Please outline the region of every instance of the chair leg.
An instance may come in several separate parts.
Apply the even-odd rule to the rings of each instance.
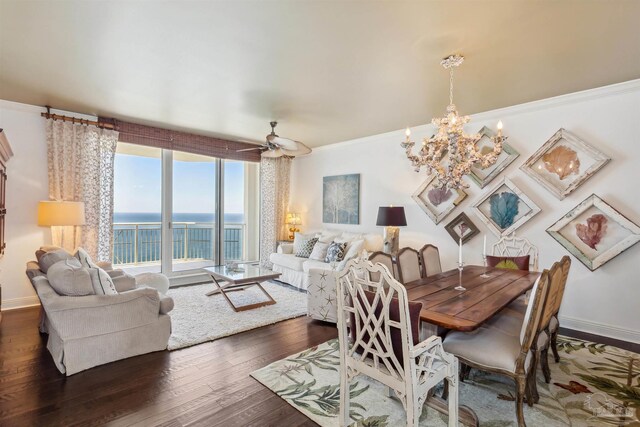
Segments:
[[[468,379],[471,369],[471,367],[463,363],[460,364],[459,373],[460,371],[459,376],[461,382],[464,382],[465,379]]]
[[[550,345],[554,358],[555,362],[557,363],[560,361],[560,357],[558,353],[557,346],[557,338],[559,327],[552,333],[550,341]]]
[[[414,399],[414,403],[407,401],[406,413],[407,419],[407,427],[419,427],[420,409],[422,408],[418,408],[417,399]]]
[[[526,427],[524,416],[523,406],[526,384],[526,375],[519,375],[516,379],[516,398],[515,402],[517,419],[519,427]]]
[[[539,394],[537,388],[537,364],[534,364],[531,368],[527,380],[528,396],[528,400],[529,406],[533,406],[533,404],[539,402]]]
[[[445,382],[445,387],[448,387],[449,391],[448,396],[448,427],[454,427],[458,426],[458,416],[459,418],[458,409],[458,378],[456,373],[448,378]]]
[[[541,366],[544,377],[546,383],[550,383],[551,378],[551,374],[548,362],[548,347],[545,347],[540,353],[541,362]]]
[[[350,423],[350,387],[348,377],[346,372],[341,369],[340,378],[340,396],[339,419],[339,426],[344,427],[348,426]]]
[[[442,398],[443,400],[447,400],[449,395],[449,381],[445,380],[443,387]]]

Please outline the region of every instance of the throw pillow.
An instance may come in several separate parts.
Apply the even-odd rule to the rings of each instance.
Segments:
[[[302,245],[312,238],[317,237],[315,234],[304,234],[297,232],[295,234],[294,232],[293,253],[295,254],[301,249]]]
[[[487,255],[487,265],[490,267],[506,269],[513,269],[520,270],[529,271],[530,255],[514,257],[493,256]]]
[[[423,306],[422,302],[408,301],[409,311],[409,322],[411,326],[411,333],[414,346],[420,342],[419,336],[420,326],[420,312]],[[393,352],[401,364],[403,360],[403,351],[401,331],[399,328],[391,327],[390,332]],[[398,299],[394,297],[390,302],[389,311],[389,320],[399,322],[400,320],[400,312]],[[373,302],[375,297],[375,292],[363,290],[370,306]],[[382,310],[382,304],[380,301],[375,310],[375,318],[379,318]],[[355,341],[356,335],[356,328],[351,327],[349,332],[351,341]],[[355,325],[355,316],[350,313],[350,325]],[[369,341],[369,334],[365,333],[363,337],[364,342]],[[363,348],[359,347],[355,351],[362,354]],[[365,325],[360,317],[360,329]],[[359,293],[357,297],[362,303],[362,297]],[[368,356],[371,357],[370,353]]]
[[[312,252],[314,247],[318,241],[318,237],[313,237],[301,242],[299,247],[295,254],[296,257],[309,258]]]
[[[80,262],[73,257],[68,259],[59,261],[48,268],[47,278],[51,286],[59,295],[70,296],[82,296],[95,294],[90,275],[87,269],[81,266]]]
[[[324,261],[326,257],[327,253],[327,250],[330,245],[330,243],[324,243],[320,241],[318,241],[313,248],[313,249],[311,253],[308,258],[312,260]]]
[[[100,268],[88,268],[88,270],[93,288],[95,295],[114,295],[118,294],[115,285],[112,280],[108,273]]]
[[[50,268],[52,266],[60,261],[71,259],[76,259],[64,249],[59,249],[47,252],[40,250],[36,252],[36,256],[39,268],[42,272],[46,274]]]
[[[79,247],[74,255],[81,263],[84,267],[89,268],[99,268],[99,266],[94,262],[89,254],[83,248]]]
[[[351,259],[356,258],[362,251],[364,247],[364,239],[357,239],[359,240],[354,240],[350,242],[347,246],[345,255],[342,261],[347,261]]]
[[[329,246],[327,250],[327,254],[325,260],[326,263],[339,262],[343,260],[346,253],[346,249],[347,243],[345,242],[337,242],[333,241]]]

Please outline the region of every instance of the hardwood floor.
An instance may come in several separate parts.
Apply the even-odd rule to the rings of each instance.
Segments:
[[[302,317],[177,351],[152,353],[101,366],[67,377],[58,372],[46,347],[46,335],[40,335],[37,329],[39,308],[31,308],[4,312],[0,326],[0,426],[71,426],[75,425],[198,426],[310,426],[315,424],[251,377],[250,373],[286,356],[338,336],[334,326]]]

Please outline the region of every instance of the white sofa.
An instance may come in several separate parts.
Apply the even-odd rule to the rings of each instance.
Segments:
[[[335,282],[338,272],[342,270],[348,259],[342,261],[333,266],[328,263],[295,256],[293,252],[293,244],[281,244],[276,253],[270,255],[270,260],[274,271],[281,273],[279,280],[301,289],[308,290],[308,315],[315,319],[331,322],[337,322],[335,295],[336,289]],[[381,234],[369,234],[324,230],[315,233],[323,243],[334,240],[347,241],[364,240],[363,249],[370,253],[382,250],[383,239]]]

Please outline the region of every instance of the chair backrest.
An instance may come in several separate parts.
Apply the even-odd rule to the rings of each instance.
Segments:
[[[552,267],[548,271],[548,276],[549,280],[547,297],[545,301],[540,321],[537,330],[539,332],[545,330],[548,326],[552,316],[555,314],[554,309],[556,306],[556,301],[561,291],[564,272],[561,262],[555,262]]]
[[[420,256],[422,261],[422,273],[423,277],[426,277],[441,273],[442,271],[438,247],[430,244],[425,244],[419,251]]]
[[[393,258],[390,254],[381,251],[377,251],[372,253],[368,256],[368,260],[374,264],[379,263],[384,265],[388,269],[391,274],[393,278],[397,279],[395,264]],[[377,275],[373,275],[374,280],[378,280]]]
[[[538,271],[538,248],[532,244],[528,239],[515,236],[515,232],[510,235],[503,237],[492,246],[492,252],[494,256],[504,256],[513,257],[530,255],[530,271]]]
[[[556,297],[554,303],[552,315],[557,316],[561,305],[566,285],[571,264],[571,260],[569,256],[565,255],[561,260],[560,263],[562,267],[563,274],[562,275],[562,281]]]
[[[547,297],[549,286],[549,272],[545,269],[536,282],[532,290],[530,300],[525,315],[520,335],[521,351],[517,361],[516,369],[523,370],[527,355],[530,350],[533,340],[537,335],[539,323],[541,319],[545,301]]]
[[[397,275],[398,281],[403,284],[406,284],[412,281],[420,279],[422,276],[422,270],[420,262],[420,257],[418,251],[412,248],[406,247],[399,251],[396,257]]]
[[[388,268],[380,263],[376,264],[364,259],[354,259],[349,261],[345,269],[339,274],[336,286],[338,307],[338,325],[341,361],[347,365],[342,368],[348,372],[350,368],[369,374],[375,369],[375,378],[383,382],[404,381],[408,366],[410,366],[409,358],[413,347],[408,301],[405,287],[393,278]],[[401,331],[402,360],[398,359],[393,349],[391,333],[393,329]],[[399,320],[392,320],[390,314],[391,303],[396,299],[399,310]],[[355,339],[349,339],[349,328],[355,329]],[[378,280],[372,280],[371,276],[377,276]]]

